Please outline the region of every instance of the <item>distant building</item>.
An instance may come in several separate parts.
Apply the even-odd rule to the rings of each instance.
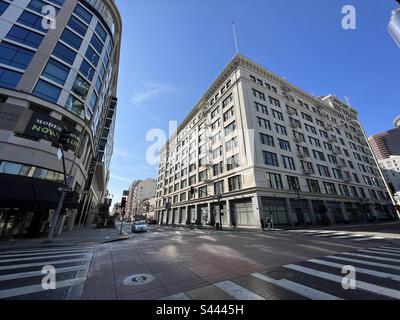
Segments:
[[[396,118],[394,123],[396,127],[400,128],[400,116]]]
[[[156,179],[148,179],[144,180],[139,180],[133,182],[129,189],[129,194],[127,198],[126,211],[128,217],[129,215],[132,219],[136,215],[138,215],[142,212],[141,207],[144,201],[151,199],[155,197],[155,191],[157,182]]]
[[[397,203],[400,204],[400,156],[390,156],[389,158],[381,160],[379,162],[383,171],[384,175]]]
[[[377,134],[369,138],[370,143],[372,149],[376,156],[380,160],[385,159],[392,155],[400,155],[400,128],[396,128],[382,133]],[[397,120],[398,125],[400,125],[400,119]]]

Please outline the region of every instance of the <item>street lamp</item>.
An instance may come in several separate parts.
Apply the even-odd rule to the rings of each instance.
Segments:
[[[397,208],[397,204],[393,196],[387,183],[377,158],[373,151],[367,135],[364,128],[359,120],[354,119],[349,121],[348,121],[335,126],[334,126],[327,128],[331,130],[338,127],[343,126],[349,123],[354,122],[358,124],[362,132],[366,142],[372,155],[379,172],[382,179],[384,183],[395,210],[397,214],[398,218],[400,218],[400,214]]]
[[[392,10],[392,14],[391,19],[389,23],[388,30],[390,34],[399,47],[400,47],[400,8],[399,8]],[[400,0],[396,0],[399,4],[400,4]]]

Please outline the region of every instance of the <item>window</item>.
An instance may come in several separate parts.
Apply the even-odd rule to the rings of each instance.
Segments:
[[[99,55],[93,50],[91,46],[88,46],[88,48],[86,52],[85,56],[88,60],[91,63],[96,67],[97,67],[99,60]]]
[[[263,151],[264,161],[266,165],[275,166],[275,167],[279,167],[278,160],[277,161],[277,156],[276,154],[271,152]]]
[[[30,62],[35,52],[20,47],[6,42],[0,42],[0,63],[8,65],[21,69],[26,69]]]
[[[51,80],[56,82],[61,85],[64,85],[70,71],[70,68],[69,68],[57,61],[51,58],[50,58],[48,63],[43,72],[42,75]]]
[[[84,21],[88,24],[90,24],[91,21],[93,16],[85,9],[80,5],[78,4],[75,9],[74,11],[74,15],[75,14]]]
[[[48,4],[40,0],[31,0],[27,7],[28,8],[38,13],[42,13],[42,8]],[[58,8],[56,8],[56,11],[58,11]]]
[[[296,170],[294,162],[294,159],[291,157],[286,156],[282,156],[282,160],[284,164],[285,169]]]
[[[233,97],[231,93],[223,102],[222,104],[224,109],[226,107],[230,104],[229,103],[233,101]]]
[[[263,118],[257,117],[258,123],[259,126],[266,129],[271,130],[271,126],[270,121]]]
[[[34,95],[52,103],[57,103],[57,101],[61,92],[61,88],[60,88],[42,80],[39,80],[33,92],[33,96]]]
[[[292,176],[287,176],[288,185],[290,190],[301,191],[301,188],[298,177]]]
[[[76,79],[72,88],[72,91],[76,94],[84,101],[85,101],[89,90],[90,84],[79,75],[77,75]]]
[[[260,112],[264,113],[264,114],[268,115],[268,110],[267,106],[264,105],[257,102],[255,102],[255,106],[257,111]]]
[[[17,72],[0,67],[0,86],[4,88],[12,89],[16,89],[15,88],[19,82],[22,75],[22,73]]]
[[[281,175],[267,172],[266,175],[266,180],[268,188],[279,189],[283,189],[283,185]]]
[[[275,123],[275,128],[276,132],[285,136],[287,136],[287,132],[285,127],[280,125],[280,124]]]
[[[196,184],[196,176],[194,175],[195,176],[191,176],[189,179],[189,186],[191,186],[195,184]]]
[[[280,108],[281,107],[280,104],[279,100],[276,99],[272,97],[269,97],[269,100],[272,105]]]
[[[337,193],[335,185],[333,183],[325,182],[324,181],[324,185],[326,193],[329,194],[337,195]]]
[[[103,45],[99,38],[94,34],[93,35],[91,41],[92,42],[90,42],[97,51],[97,52],[101,54],[103,47]]]
[[[48,29],[43,29],[42,25],[43,17],[32,13],[27,11],[23,11],[23,12],[17,21],[17,22],[42,32],[46,33]]]
[[[8,7],[9,5],[10,4],[4,1],[0,1],[0,15],[2,15]]]
[[[270,146],[275,147],[274,138],[272,136],[260,133],[261,142],[262,144]]]
[[[208,177],[207,170],[202,170],[204,171],[199,172],[199,183],[205,181]]]
[[[239,154],[237,154],[227,159],[227,171],[230,171],[234,169],[239,167],[240,165],[240,159]]]
[[[318,181],[316,180],[307,179],[308,189],[309,187],[310,192],[315,193],[321,193],[321,191],[320,186]]]
[[[74,63],[77,53],[61,43],[58,43],[53,52],[53,55],[66,62],[71,65]]]
[[[14,25],[6,36],[6,38],[10,39],[34,48],[38,48],[43,40],[44,36],[37,33],[21,27]]]
[[[105,42],[107,37],[107,33],[103,27],[100,23],[99,21],[96,26],[95,31],[99,37],[100,37],[103,42]]]
[[[79,50],[80,47],[82,43],[82,39],[71,31],[67,29],[66,28],[62,34],[60,39],[74,48],[78,50]]]
[[[327,177],[331,177],[329,169],[327,166],[317,165],[317,166],[320,176]]]
[[[219,119],[211,124],[213,125],[211,126],[212,130],[215,130],[219,128],[221,123],[220,119]]]
[[[69,21],[67,25],[68,26],[79,34],[83,37],[85,36],[88,28],[86,25],[79,20],[73,16],[72,16]]]
[[[236,176],[228,179],[229,191],[236,191],[241,189],[242,187],[242,185],[241,176]]]
[[[227,152],[229,152],[236,148],[238,144],[237,139],[237,137],[234,138],[226,142],[226,147],[225,145],[226,151]]]
[[[85,77],[91,81],[92,81],[94,76],[95,70],[84,58],[83,60],[80,69],[80,71]]]
[[[224,181],[219,181],[214,183],[214,195],[220,195],[224,193]]]
[[[227,121],[228,120],[235,115],[234,109],[232,106],[232,108],[225,112],[223,116],[224,121]]]
[[[255,89],[252,89],[254,97],[259,98],[261,100],[265,101],[266,99],[264,93],[261,92]]]
[[[95,94],[94,90],[90,98],[88,106],[91,111],[93,112],[95,108],[98,98],[96,92]]]
[[[225,126],[224,133],[225,131],[225,136],[226,136],[234,132],[235,132],[236,128],[236,121],[233,121],[233,122],[226,127]]]
[[[213,159],[215,159],[221,156],[222,156],[222,146],[221,146],[217,148],[212,151],[212,155]]]
[[[75,114],[79,116],[80,116],[82,112],[84,109],[84,103],[72,95],[71,94],[68,98],[65,108]]]
[[[292,151],[291,150],[291,149],[289,141],[283,140],[282,139],[278,139],[279,145],[282,150]]]
[[[214,177],[219,175],[223,173],[223,162],[218,163],[220,164],[213,165],[213,175]]]
[[[282,113],[276,110],[272,109],[272,113],[274,118],[282,121],[284,120],[283,115]]]

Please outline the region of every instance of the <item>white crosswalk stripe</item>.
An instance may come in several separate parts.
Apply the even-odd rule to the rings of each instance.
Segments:
[[[92,258],[93,257],[94,247],[80,247],[44,248],[0,251],[0,299],[16,299],[20,297],[36,300],[47,299],[51,299],[53,294],[55,299],[80,299]],[[42,280],[47,274],[42,272],[43,266],[52,266],[55,268],[56,290],[45,290],[42,286]]]
[[[270,271],[266,274],[260,273],[253,273],[243,278],[220,282],[208,287],[216,287],[235,300],[264,300],[269,299],[280,292],[283,298],[289,293],[308,299],[317,300],[372,299],[400,299],[400,260],[392,257],[393,252],[400,253],[400,248],[386,246],[351,252],[345,252],[304,261],[299,263],[285,265],[277,270]],[[344,290],[342,284],[345,274],[341,272],[345,266],[354,266],[356,273],[356,290]],[[165,298],[171,300],[185,300],[190,299],[190,294],[182,293]],[[368,255],[360,253],[367,250]],[[265,289],[266,283],[270,289]],[[279,274],[279,277],[270,275]],[[221,296],[222,300],[227,296]]]
[[[285,230],[286,234],[291,234],[301,236],[308,236],[328,238],[342,240],[347,240],[359,242],[369,241],[376,240],[389,240],[400,239],[395,237],[391,235],[387,235],[380,233],[379,234],[364,232],[345,231],[331,230]]]

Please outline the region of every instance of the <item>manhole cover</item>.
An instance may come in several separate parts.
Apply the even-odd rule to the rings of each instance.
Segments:
[[[123,284],[129,286],[138,286],[147,284],[154,280],[154,276],[147,274],[137,274],[128,277],[124,279]]]

